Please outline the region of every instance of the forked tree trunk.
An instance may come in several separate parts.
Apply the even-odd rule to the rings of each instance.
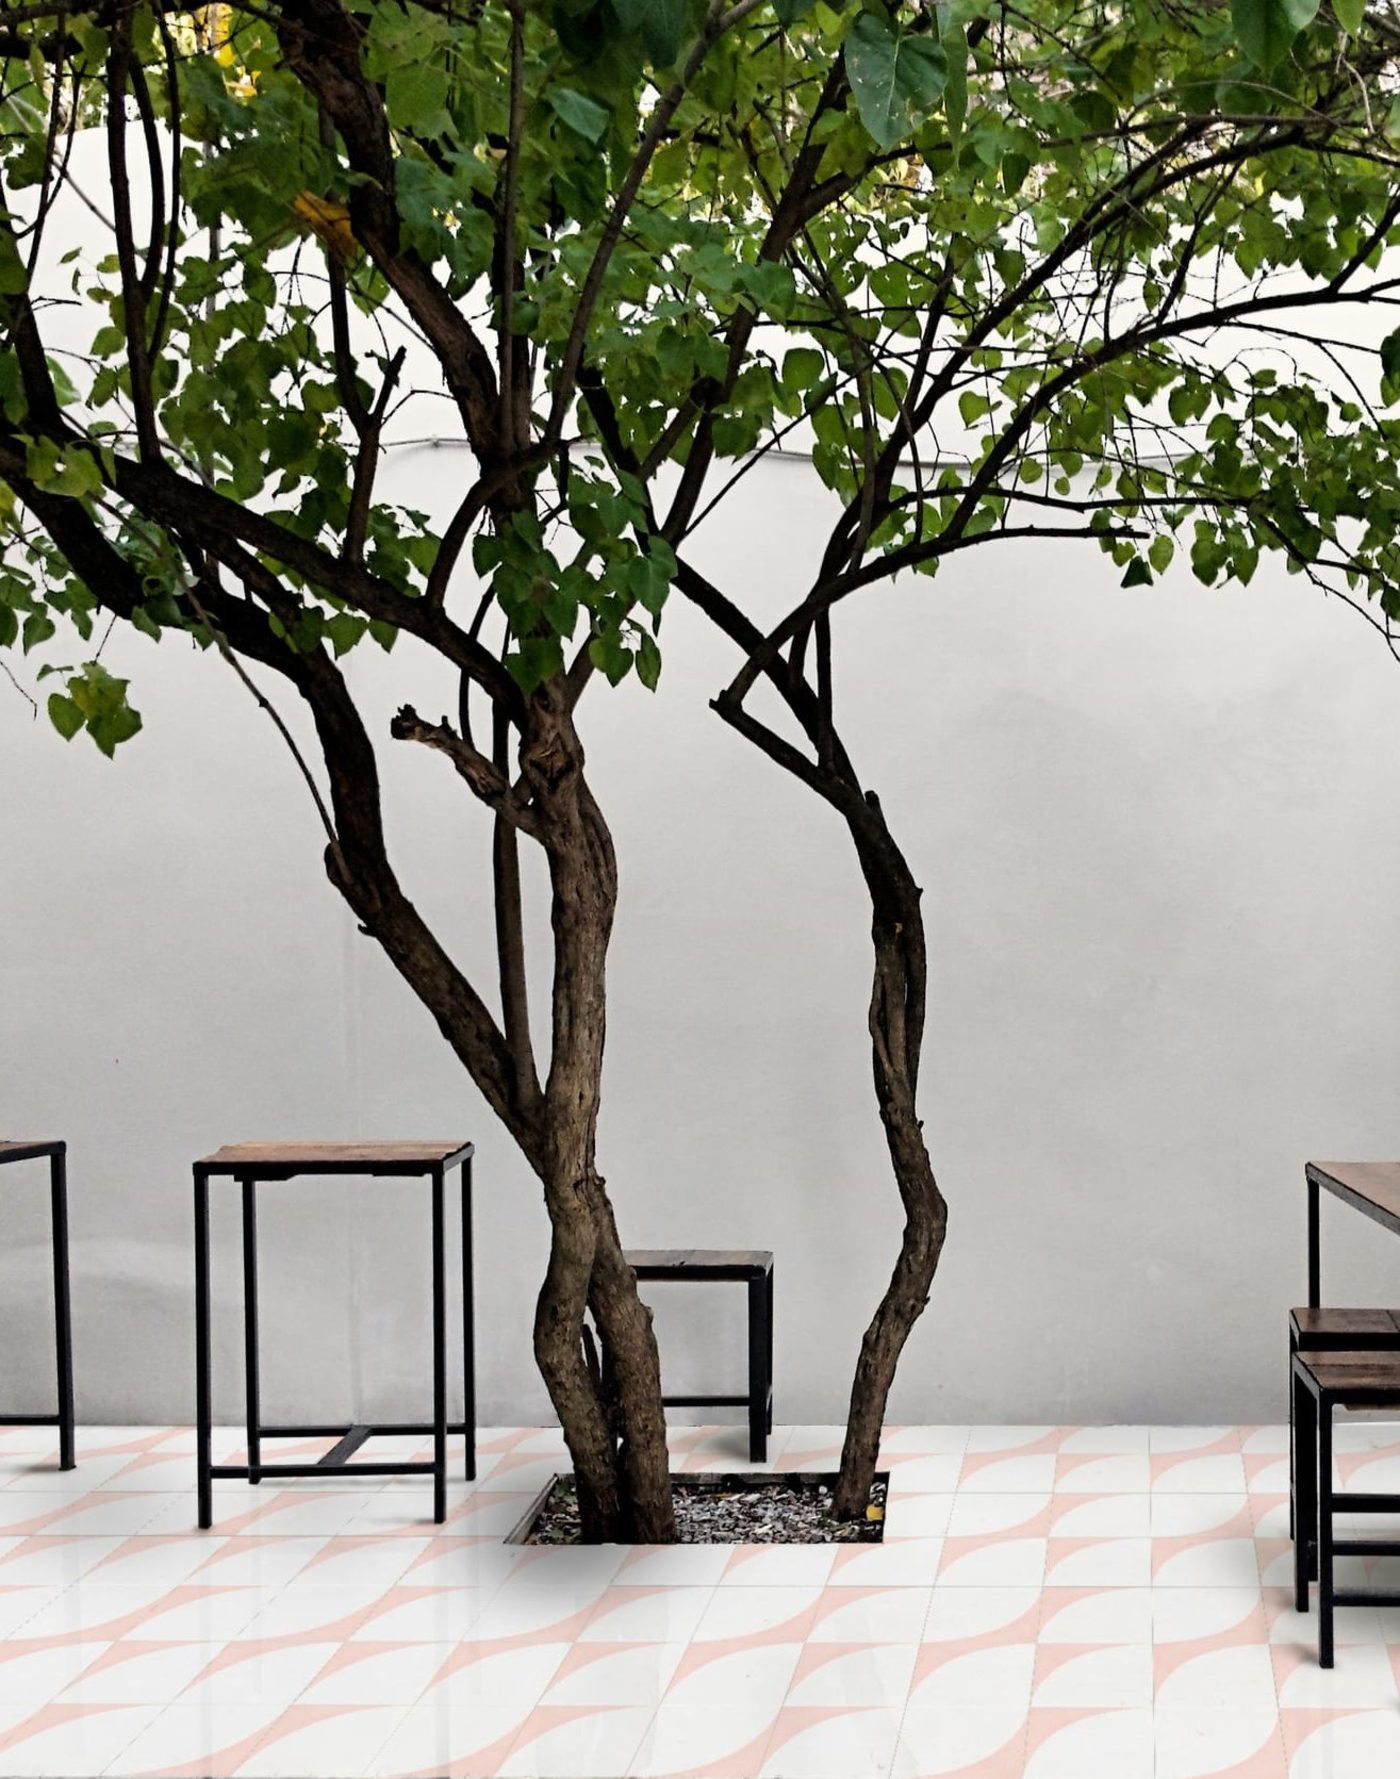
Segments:
[[[927,988],[926,949],[919,888],[887,826],[875,793],[867,793],[861,808],[847,814],[871,898],[874,978],[869,1018],[875,1091],[905,1218],[900,1250],[889,1284],[863,1338],[852,1387],[845,1439],[833,1509],[839,1518],[860,1518],[869,1504],[889,1392],[903,1347],[928,1298],[946,1236],[947,1207],[936,1181],[917,1112],[917,1092]]]
[[[606,1021],[606,958],[616,905],[617,873],[610,833],[585,778],[583,753],[561,685],[551,681],[531,698],[520,762],[540,816],[550,873],[554,963],[551,1064],[544,1094],[542,1150],[538,1162],[552,1228],[551,1258],[535,1315],[535,1351],[573,1459],[586,1538],[667,1543],[674,1531],[659,1360],[650,1313],[638,1296],[635,1275],[625,1261],[612,1210],[595,1158]],[[616,1430],[583,1347],[584,1309],[591,1309],[616,1393]]]
[[[610,834],[584,777],[584,759],[563,684],[551,681],[527,702],[519,762],[539,819],[534,828],[549,860],[554,948],[551,1064],[544,1090],[532,1078],[522,1099],[519,1061],[397,882],[385,850],[376,762],[367,733],[339,678],[319,656],[302,657],[301,685],[316,718],[331,779],[339,835],[326,860],[331,880],[434,1018],[542,1182],[551,1229],[551,1252],[535,1315],[534,1348],[573,1461],[586,1539],[667,1542],[675,1537],[659,1363],[650,1317],[626,1263],[595,1155],[606,1020],[606,959],[616,906],[617,874]],[[615,1390],[606,1403],[583,1346],[584,1315],[591,1309]],[[424,727],[407,706],[394,721],[397,736],[416,736]],[[520,1038],[526,1025],[522,1000],[505,1022]]]

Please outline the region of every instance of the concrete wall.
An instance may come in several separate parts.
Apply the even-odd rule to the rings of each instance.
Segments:
[[[953,1215],[946,1262],[895,1393],[896,1419],[1052,1420],[1266,1418],[1282,1413],[1283,1312],[1302,1286],[1304,1158],[1400,1155],[1393,1061],[1400,1048],[1400,670],[1357,618],[1280,574],[1212,594],[1176,570],[1161,589],[1125,593],[1095,551],[1071,544],[979,548],[938,579],[872,590],[841,613],[837,647],[844,728],[925,883],[932,965],[924,1108]],[[223,1141],[259,1136],[471,1136],[478,1144],[480,1393],[487,1418],[516,1422],[547,1414],[528,1339],[546,1232],[536,1189],[432,1026],[324,882],[315,816],[280,740],[224,664],[179,645],[113,636],[103,660],[129,674],[147,731],[113,763],[59,738],[0,683],[0,1133],[62,1133],[70,1142],[80,1412],[89,1420],[181,1420],[193,1412],[189,1161]],[[735,738],[706,707],[732,664],[726,646],[678,601],[665,619],[662,691],[590,691],[584,728],[623,864],[602,1159],[632,1243],[772,1246],[778,1253],[778,1418],[827,1422],[840,1417],[859,1334],[892,1260],[899,1220],[868,1081],[866,908],[845,833],[814,799]],[[306,1184],[266,1190],[263,1219],[268,1412],[414,1413],[427,1402],[426,1205],[411,1186]],[[410,891],[490,988],[487,829],[443,761],[386,741],[382,751],[392,835]],[[826,502],[805,462],[762,468],[703,534],[702,560],[737,593],[775,611],[800,588]],[[40,1408],[48,1387],[42,1175],[0,1175],[0,1406]],[[739,1294],[728,1305],[668,1302],[660,1330],[674,1388],[740,1381]],[[1338,1208],[1326,1221],[1337,1298],[1400,1303],[1400,1246]],[[449,709],[451,692],[407,646],[353,667],[379,734],[401,699]],[[232,1194],[221,1218],[219,1406],[240,1409]],[[463,466],[450,450],[396,453],[397,486],[444,507]]]

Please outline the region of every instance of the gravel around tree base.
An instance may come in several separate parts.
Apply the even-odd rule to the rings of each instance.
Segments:
[[[833,1474],[795,1473],[778,1475],[758,1474],[691,1475],[672,1477],[678,1542],[704,1544],[873,1543],[882,1541],[888,1479],[876,1477],[865,1519],[840,1522],[831,1516],[832,1493],[836,1479]],[[580,1523],[574,1478],[562,1476],[556,1479],[524,1540],[535,1545],[567,1545],[580,1543]]]

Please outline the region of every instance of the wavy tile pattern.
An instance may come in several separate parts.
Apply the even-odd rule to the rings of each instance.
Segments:
[[[451,1486],[448,1524],[434,1527],[420,1482],[335,1480],[217,1487],[214,1531],[194,1531],[193,1440],[188,1428],[90,1428],[75,1474],[55,1470],[44,1432],[0,1428],[0,1779],[142,1776],[152,1779],[928,1779],[1371,1779],[1400,1765],[1400,1611],[1340,1612],[1338,1666],[1325,1674],[1314,1663],[1315,1622],[1292,1612],[1283,1428],[1003,1427],[889,1429],[882,1458],[892,1477],[885,1544],[868,1547],[508,1549],[500,1539],[563,1456],[557,1431],[501,1428],[483,1434],[479,1481]],[[1338,1432],[1338,1475],[1351,1489],[1391,1488],[1400,1472],[1400,1427],[1366,1424]],[[740,1428],[677,1428],[672,1439],[678,1469],[744,1468]],[[776,1468],[833,1466],[839,1429],[791,1426],[771,1442]],[[1380,1580],[1384,1565],[1350,1559],[1351,1580]],[[224,1430],[219,1451],[234,1457],[240,1435]]]

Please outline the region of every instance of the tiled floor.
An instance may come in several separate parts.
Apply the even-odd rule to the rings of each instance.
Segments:
[[[484,1433],[479,1483],[453,1485],[448,1526],[435,1530],[421,1482],[219,1485],[214,1532],[193,1530],[192,1436],[184,1429],[88,1429],[74,1475],[52,1468],[47,1433],[0,1429],[0,1776],[241,1775],[266,1779],[452,1774],[594,1779],[690,1774],[732,1779],[1377,1779],[1400,1768],[1400,1612],[1340,1613],[1338,1666],[1326,1675],[1314,1665],[1314,1622],[1291,1612],[1283,1429],[937,1427],[891,1430],[883,1457],[893,1475],[886,1543],[878,1547],[517,1549],[500,1540],[560,1458],[557,1434],[522,1428]],[[1352,1428],[1339,1433],[1339,1470],[1353,1489],[1400,1489],[1400,1428]],[[736,1468],[737,1429],[678,1429],[677,1466]],[[776,1465],[823,1469],[835,1461],[836,1429],[791,1428],[775,1437]]]

